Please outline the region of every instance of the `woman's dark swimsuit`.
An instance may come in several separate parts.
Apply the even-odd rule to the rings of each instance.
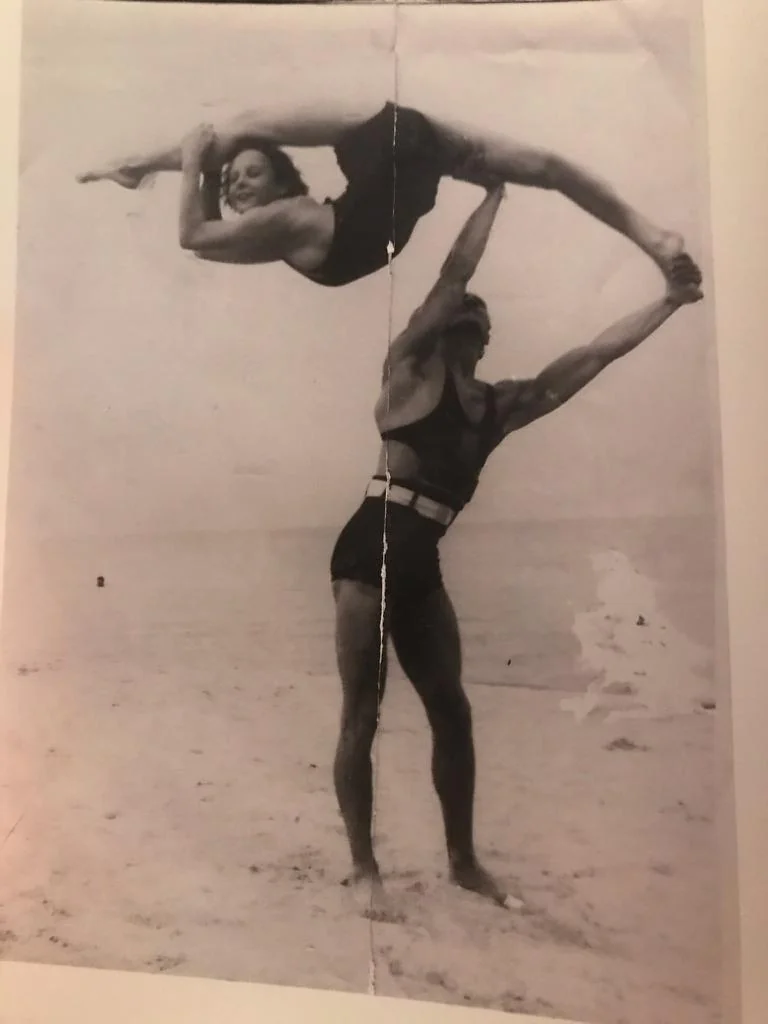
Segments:
[[[393,601],[418,601],[442,586],[438,544],[448,529],[411,508],[367,496],[339,535],[331,560],[331,580],[349,579],[377,587],[381,586],[386,528],[386,588]],[[452,373],[446,371],[446,382],[440,401],[434,410],[422,420],[382,434],[382,440],[406,443],[418,456],[420,464],[420,482],[392,479],[390,484],[400,484],[459,512],[473,498],[481,471],[498,440],[495,394],[491,386],[487,385],[485,414],[479,425],[469,421],[461,405]]]
[[[393,243],[393,256],[398,254],[409,241],[420,218],[433,209],[441,178],[468,160],[468,150],[446,142],[426,117],[417,111],[387,103],[377,115],[346,133],[335,148],[337,161],[348,182],[346,190],[338,198],[325,200],[334,208],[335,226],[331,247],[322,266],[303,275],[319,284],[331,287],[342,286],[370,275],[389,264],[388,244]]]

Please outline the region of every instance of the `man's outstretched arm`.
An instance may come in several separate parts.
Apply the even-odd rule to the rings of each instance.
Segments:
[[[484,253],[504,194],[504,186],[500,184],[489,188],[483,200],[467,220],[442,266],[438,279],[422,304],[413,314],[406,329],[391,343],[384,371],[396,361],[413,358],[425,359],[434,346],[438,332],[455,314],[463,301],[469,282],[473,276]]]
[[[607,366],[631,352],[652,335],[681,307],[699,301],[702,296],[697,282],[693,281],[689,284],[672,287],[663,298],[620,320],[603,332],[590,344],[573,349],[554,361],[532,380],[503,382],[499,385],[499,413],[503,426],[503,433],[507,434],[522,427],[560,407],[597,377]],[[691,276],[699,273],[691,261]]]

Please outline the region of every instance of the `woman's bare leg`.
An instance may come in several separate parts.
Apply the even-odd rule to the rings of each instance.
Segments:
[[[680,234],[660,228],[627,204],[610,185],[592,173],[555,154],[519,144],[502,136],[479,134],[474,130],[432,120],[447,143],[449,151],[464,155],[449,173],[455,178],[475,184],[485,185],[489,179],[498,178],[510,183],[557,191],[597,219],[631,240],[656,263],[668,279],[672,273],[674,260],[684,251],[684,242]]]
[[[660,228],[627,204],[610,185],[590,172],[555,154],[518,144],[502,136],[479,134],[474,130],[431,119],[445,141],[448,164],[446,173],[458,179],[485,186],[491,178],[500,178],[506,182],[557,191],[600,221],[630,239],[657,264],[668,279],[672,276],[674,262],[684,250],[683,239],[679,234]],[[220,167],[230,146],[244,136],[257,136],[285,146],[306,147],[335,146],[345,132],[365,121],[375,111],[362,109],[355,111],[339,104],[332,110],[305,109],[277,115],[254,111],[244,112],[217,129],[218,147],[211,157],[211,171]],[[81,183],[110,180],[130,189],[137,188],[147,176],[161,171],[181,171],[181,149],[179,143],[169,147],[119,161],[77,177]]]
[[[281,146],[296,147],[314,147],[335,146],[345,132],[359,125],[373,114],[375,110],[345,108],[340,104],[333,109],[321,110],[316,108],[295,110],[288,114],[267,114],[257,111],[248,111],[216,127],[217,147],[212,157],[210,170],[215,170],[224,162],[227,152],[238,139],[245,137],[257,137]],[[80,184],[108,179],[128,189],[137,188],[147,176],[162,172],[179,172],[182,163],[180,142],[165,148],[160,148],[123,159],[77,176]]]

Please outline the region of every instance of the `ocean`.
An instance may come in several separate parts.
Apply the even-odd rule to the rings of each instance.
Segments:
[[[4,607],[4,654],[12,664],[43,661],[87,662],[96,658],[128,663],[237,663],[243,667],[325,675],[334,673],[333,612],[328,566],[337,530],[310,528],[256,533],[204,533],[83,540],[63,539],[8,551]],[[631,569],[651,582],[658,607],[682,635],[711,651],[715,627],[715,530],[710,518],[657,519],[521,522],[495,525],[455,524],[441,546],[444,580],[456,607],[462,631],[468,682],[570,690],[584,685],[579,669],[580,642],[574,631],[574,619],[597,605],[600,574],[593,559],[610,551],[620,552]]]

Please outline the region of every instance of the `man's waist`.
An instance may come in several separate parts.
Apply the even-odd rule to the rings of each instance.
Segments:
[[[366,490],[366,498],[386,498],[387,501],[399,506],[410,508],[418,514],[447,528],[455,519],[461,508],[453,507],[444,499],[439,501],[434,495],[426,494],[426,489],[417,484],[393,481],[376,475],[370,482]]]

